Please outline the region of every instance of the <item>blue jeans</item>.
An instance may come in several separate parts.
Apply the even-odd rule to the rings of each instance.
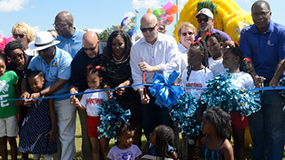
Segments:
[[[261,97],[261,103],[262,107],[261,110],[254,114],[249,117],[249,123],[250,131],[253,143],[252,154],[252,160],[261,160],[265,159],[265,154],[267,150],[267,160],[281,160],[283,155],[284,143],[284,133],[283,126],[284,128],[283,115],[284,109],[283,98],[279,95],[279,91],[265,91]]]

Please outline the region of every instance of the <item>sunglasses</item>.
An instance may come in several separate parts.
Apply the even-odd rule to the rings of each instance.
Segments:
[[[146,28],[140,28],[141,31],[144,32],[148,31],[151,32],[154,30],[157,25],[157,23],[154,27]]]
[[[54,28],[58,28],[59,29],[64,27],[64,26],[68,25],[68,23],[64,24],[54,24],[56,23],[53,24]]]
[[[198,21],[200,23],[202,23],[202,21],[207,22],[208,22],[209,18],[207,17],[205,18],[198,18],[197,22]]]
[[[191,35],[195,34],[192,32],[185,32],[180,34],[182,34],[182,36],[187,36],[187,34],[191,36]]]
[[[17,37],[22,38],[24,37],[24,34],[13,34],[13,35],[16,39]]]
[[[89,48],[84,47],[82,48],[86,51],[91,50],[89,51],[94,51],[97,47],[97,43],[95,47],[91,47]]]
[[[18,54],[12,57],[9,58],[12,60],[16,60],[17,58],[21,58],[23,54],[24,53],[18,53]]]

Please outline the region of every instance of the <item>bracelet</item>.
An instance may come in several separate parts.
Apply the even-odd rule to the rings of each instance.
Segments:
[[[40,90],[39,95],[40,93],[40,97],[44,97],[44,96],[41,92]]]

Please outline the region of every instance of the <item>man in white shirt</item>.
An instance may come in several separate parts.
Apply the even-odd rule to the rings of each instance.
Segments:
[[[136,44],[132,46],[131,50],[131,54],[130,63],[132,71],[133,85],[141,84],[143,79],[143,71],[147,72],[146,73],[146,83],[152,83],[154,72],[162,73],[163,71],[171,73],[175,70],[179,70],[179,66],[178,51],[177,44],[173,37],[164,34],[158,33],[158,24],[156,16],[150,13],[146,13],[141,19],[141,24],[140,28],[142,32],[143,36]],[[136,86],[132,88],[139,91],[143,105],[143,120],[142,124],[147,138],[149,137],[149,133],[152,132],[155,127],[160,124],[164,124],[170,126],[174,125],[169,116],[166,108],[161,108],[154,103],[155,100],[156,99],[149,94],[144,95],[143,90],[143,86]]]

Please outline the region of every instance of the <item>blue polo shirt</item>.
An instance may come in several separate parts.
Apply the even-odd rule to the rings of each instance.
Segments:
[[[211,32],[211,34],[215,33],[219,33],[221,35],[227,40],[231,40],[230,36],[226,33],[220,30],[213,28]],[[200,30],[196,36],[195,35],[195,40],[197,40],[200,36],[201,32]]]
[[[56,45],[57,47],[66,51],[72,56],[73,59],[77,53],[82,47],[83,46],[82,41],[83,35],[84,33],[80,31],[75,30],[75,31],[72,37],[68,39],[65,38],[59,35],[56,38],[55,36],[55,40],[59,40],[61,42]]]
[[[45,81],[44,88],[46,88],[55,83],[58,78],[66,80],[70,80],[71,74],[71,64],[72,58],[69,53],[63,50],[56,47],[56,52],[54,57],[51,62],[48,65],[40,55],[38,55],[32,59],[28,67],[29,69],[34,70],[38,70],[43,72],[45,76]],[[69,92],[69,81],[64,85],[64,87],[59,90],[52,95],[68,94]],[[53,100],[57,101],[69,98],[68,96],[66,97],[61,97]]]
[[[266,82],[269,82],[272,78],[276,69],[276,67],[280,60],[285,59],[285,26],[270,21],[268,29],[264,33],[260,33],[257,28],[254,24],[246,27],[241,31],[240,35],[240,47],[246,58],[251,58],[254,65],[255,70],[258,75],[266,78]]]

